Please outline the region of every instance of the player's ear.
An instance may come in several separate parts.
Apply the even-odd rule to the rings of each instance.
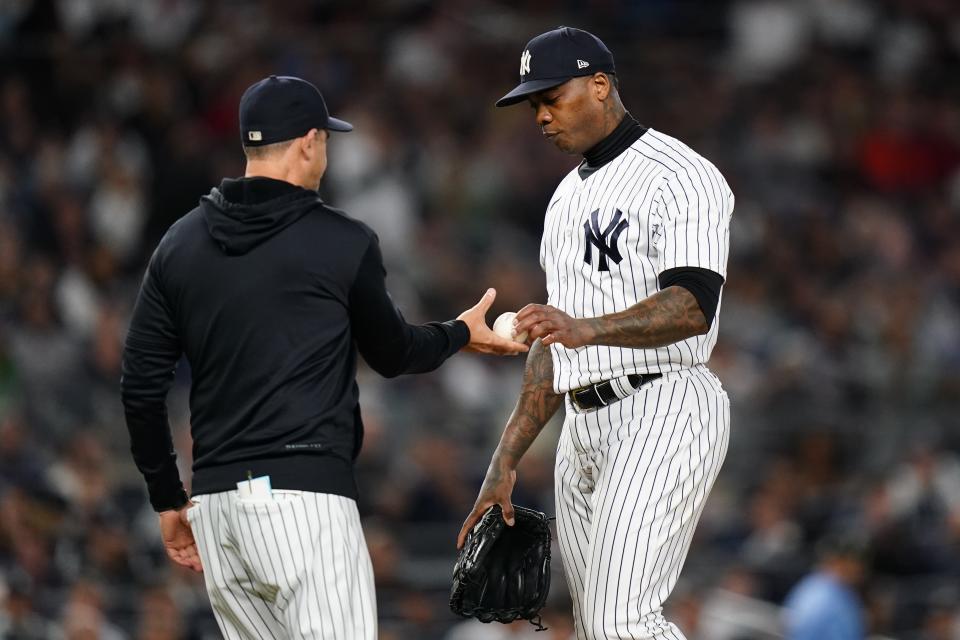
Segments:
[[[318,136],[320,133],[317,128],[312,129],[300,139],[300,143],[301,153],[308,158],[312,158],[314,154],[318,152]]]
[[[612,87],[608,75],[602,72],[597,72],[592,77],[592,82],[591,84],[597,99],[604,102],[610,95]]]

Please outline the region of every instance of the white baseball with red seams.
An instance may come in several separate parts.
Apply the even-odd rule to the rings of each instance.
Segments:
[[[517,335],[514,334],[514,320],[516,316],[516,312],[505,312],[496,319],[492,328],[493,332],[497,335],[506,339],[524,343],[528,336],[527,332]]]

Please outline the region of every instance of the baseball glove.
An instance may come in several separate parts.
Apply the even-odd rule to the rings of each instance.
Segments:
[[[468,535],[454,567],[450,606],[453,613],[466,617],[475,617],[485,624],[494,621],[509,623],[519,618],[526,619],[543,631],[538,613],[545,603],[549,591],[551,540],[548,519],[544,513],[523,507],[515,507],[515,523],[512,527],[505,524],[499,504],[488,510]]]

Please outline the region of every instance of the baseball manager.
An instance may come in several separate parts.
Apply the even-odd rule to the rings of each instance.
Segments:
[[[149,262],[125,341],[121,388],[134,459],[146,482],[168,555],[179,564],[204,572],[208,595],[225,638],[281,638],[372,639],[378,635],[372,570],[358,517],[353,462],[361,447],[363,432],[355,377],[358,351],[373,369],[385,376],[432,371],[460,349],[514,355],[527,347],[494,335],[483,318],[496,293],[489,289],[478,304],[454,320],[417,326],[406,323],[385,289],[385,274],[377,237],[370,228],[324,203],[316,192],[327,165],[326,146],[329,132],[352,130],[350,123],[331,117],[315,86],[295,77],[271,76],[249,87],[240,101],[240,128],[247,164],[245,177],[225,180],[165,233]],[[185,354],[192,373],[190,401],[193,454],[192,505],[180,480],[164,402],[180,355]]]

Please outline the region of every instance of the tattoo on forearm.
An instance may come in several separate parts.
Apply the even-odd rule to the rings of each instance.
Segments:
[[[625,311],[587,320],[594,336],[591,344],[643,348],[655,348],[674,343],[692,336],[707,333],[709,327],[697,300],[687,289],[677,286],[671,286],[643,300]]]
[[[529,350],[524,373],[521,392],[516,406],[509,420],[493,457],[491,467],[503,465],[509,468],[515,468],[521,458],[546,424],[563,403],[563,396],[553,391],[553,367],[550,349],[538,339]]]

